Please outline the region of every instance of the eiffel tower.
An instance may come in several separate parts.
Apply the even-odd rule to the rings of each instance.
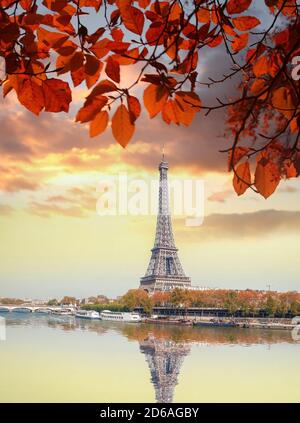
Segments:
[[[168,164],[165,160],[163,155],[162,160],[159,166],[160,177],[159,186],[159,204],[157,220],[156,233],[155,241],[150,260],[145,276],[140,279],[140,288],[145,290],[150,293],[157,291],[167,291],[176,288],[180,288],[187,289],[191,287],[191,279],[185,275],[178,256],[178,250],[175,245],[172,228],[171,218],[169,208],[168,179]]]

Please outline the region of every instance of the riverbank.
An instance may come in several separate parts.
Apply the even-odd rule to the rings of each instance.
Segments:
[[[238,318],[234,317],[230,318],[223,318],[221,319],[217,317],[212,318],[202,317],[188,318],[184,319],[181,317],[176,318],[176,317],[169,318],[161,317],[155,318],[145,318],[142,322],[147,323],[165,325],[195,326],[216,327],[233,327],[249,329],[261,329],[284,330],[292,330],[296,325],[291,319],[281,318],[283,319],[269,318]]]

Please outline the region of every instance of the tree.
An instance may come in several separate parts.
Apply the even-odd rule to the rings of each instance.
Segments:
[[[186,308],[189,302],[189,294],[187,290],[184,290],[179,288],[175,288],[171,293],[170,300],[171,304],[176,307],[183,306]]]
[[[269,316],[274,316],[277,310],[277,303],[275,299],[272,295],[268,295],[267,300],[265,306],[265,308]]]
[[[72,97],[69,78],[74,87],[85,83],[90,92],[76,116],[76,122],[89,123],[91,137],[101,134],[110,124],[114,138],[125,148],[135,131],[135,124],[141,113],[141,101],[132,93],[136,85],[144,83],[143,102],[150,118],[160,115],[167,124],[190,125],[198,111],[209,113],[217,109],[227,108],[228,135],[232,143],[224,152],[229,155],[228,167],[233,173],[233,186],[239,196],[249,188],[267,198],[274,192],[281,178],[299,177],[300,169],[299,139],[300,135],[300,65],[300,23],[299,6],[296,0],[171,0],[45,0],[38,2],[31,0],[0,0],[0,55],[6,64],[2,82],[4,96],[14,90],[21,105],[37,115],[41,112],[68,112]],[[201,58],[206,51],[217,47],[227,52],[232,64],[219,80],[199,78],[199,69],[203,73]],[[231,99],[217,99],[216,104],[206,105],[200,100],[199,89],[225,83],[230,77],[239,81],[239,94]],[[136,80],[128,86],[120,84],[120,75],[129,66],[134,67],[137,74]],[[100,26],[91,31],[89,18],[96,14]],[[271,22],[261,22],[259,18],[269,11],[272,17]],[[260,8],[251,7],[259,4]]]
[[[76,303],[76,298],[71,296],[64,296],[61,301],[60,304],[63,305],[75,305]]]
[[[226,295],[224,304],[227,309],[229,314],[232,315],[239,309],[238,302],[238,295],[237,293],[233,291],[229,291]]]
[[[131,289],[120,299],[120,303],[130,311],[134,310],[134,308],[139,307],[143,307],[143,304],[146,304],[148,300],[148,295],[146,291],[142,289]]]
[[[48,306],[57,306],[58,304],[58,303],[57,299],[50,299],[47,303]]]

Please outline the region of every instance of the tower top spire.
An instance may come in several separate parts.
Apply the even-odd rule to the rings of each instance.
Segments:
[[[166,169],[167,171],[168,167],[168,164],[165,158],[165,152],[164,145],[163,143],[162,150],[162,158],[159,166],[159,170]]]

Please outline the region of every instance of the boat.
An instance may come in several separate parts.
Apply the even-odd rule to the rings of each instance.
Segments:
[[[206,321],[202,320],[203,321],[199,321],[193,322],[194,327],[195,326],[216,327],[238,327],[238,324],[233,321],[229,321],[215,320]]]
[[[100,314],[98,312],[91,310],[78,310],[77,312],[76,310],[75,317],[79,318],[88,319],[94,320],[92,319],[100,319]]]
[[[132,322],[139,322],[141,321],[141,317],[138,313],[130,312],[114,312],[109,310],[105,310],[100,313],[100,316],[101,320],[115,321]]]
[[[74,315],[74,312],[70,311],[72,310],[64,309],[58,309],[56,310],[52,310],[51,313],[53,315],[66,316],[70,316]]]

